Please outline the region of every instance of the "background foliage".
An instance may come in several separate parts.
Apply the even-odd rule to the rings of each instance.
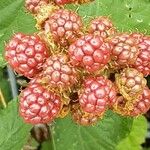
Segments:
[[[57,150],[85,150],[83,149],[89,150],[93,149],[94,150],[124,150],[128,149],[133,150],[139,150],[141,149],[140,145],[143,141],[146,133],[147,125],[146,121],[143,116],[133,120],[132,118],[125,118],[113,113],[109,110],[103,119],[96,126],[90,127],[82,127],[74,124],[70,117],[63,119],[57,119],[51,126],[51,139],[42,145],[42,150],[50,150],[48,149]],[[88,25],[89,20],[96,16],[103,15],[107,15],[111,17],[115,24],[117,28],[121,31],[130,31],[128,32],[138,31],[150,34],[150,17],[149,13],[150,7],[150,0],[95,0],[94,2],[80,6],[68,5],[67,8],[72,9],[76,11],[84,18],[84,22]],[[24,6],[24,0],[0,0],[0,67],[5,67],[6,63],[3,58],[3,52],[5,43],[10,37],[14,32],[18,32],[31,33],[36,32],[35,25],[35,21],[31,15],[25,12]],[[29,137],[29,133],[31,126],[23,123],[22,119],[18,115],[18,109],[17,100],[12,100],[8,105],[6,109],[0,111],[0,150],[20,150],[27,141]],[[0,71],[0,87],[2,90],[4,96],[9,102],[10,98],[9,83],[4,76],[2,68]]]

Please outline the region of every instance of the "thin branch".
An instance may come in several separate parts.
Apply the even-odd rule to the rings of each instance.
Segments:
[[[7,106],[6,102],[3,95],[1,88],[0,89],[0,101],[1,101],[4,108],[8,107]]]

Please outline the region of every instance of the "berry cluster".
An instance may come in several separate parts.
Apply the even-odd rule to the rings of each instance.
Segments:
[[[31,79],[26,88],[20,93],[19,98],[20,102],[19,109],[20,114],[27,123],[35,124],[52,122],[55,118],[59,117],[63,118],[70,112],[74,121],[79,124],[85,126],[94,124],[103,117],[104,113],[109,109],[121,115],[128,116],[137,116],[148,111],[150,107],[150,90],[147,86],[146,79],[143,77],[150,75],[150,36],[144,35],[140,33],[121,33],[116,29],[109,17],[103,16],[92,19],[87,27],[83,27],[82,19],[76,12],[62,8],[64,4],[72,3],[76,3],[80,4],[85,2],[89,2],[91,0],[56,0],[49,2],[49,0],[26,0],[25,5],[27,10],[31,12],[37,21],[36,27],[40,31],[32,35],[28,35],[21,33],[16,33],[6,45],[5,52],[5,57],[10,66],[19,74]]]

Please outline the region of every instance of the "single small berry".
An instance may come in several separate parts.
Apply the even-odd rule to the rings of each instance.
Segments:
[[[45,5],[49,3],[49,0],[25,0],[25,6],[28,11],[34,14],[38,13],[39,10],[41,6]]]
[[[84,85],[82,90],[80,91],[79,98],[79,102],[81,106],[82,109],[86,112],[96,114],[100,114],[104,112],[107,108],[108,107],[115,103],[116,97],[116,91],[114,90],[112,90],[113,85],[110,80],[109,80],[102,76],[98,76],[100,77],[94,77],[88,78],[84,81]]]
[[[15,34],[6,46],[5,49],[5,57],[10,66],[18,73],[25,76],[26,77],[31,78],[33,77],[42,70],[42,66],[45,61],[49,56],[49,52],[47,47],[43,41],[36,35],[27,35],[20,33],[16,33],[18,34]]]
[[[99,16],[101,17],[96,18],[92,20],[91,20],[88,31],[89,31],[89,33],[98,35],[104,38],[106,38],[115,34],[116,32],[116,30],[112,22],[108,17],[104,16]]]
[[[42,25],[42,27],[44,30],[46,34],[50,34],[53,39],[56,43],[57,44],[59,44],[63,46],[68,46],[78,38],[81,34],[82,26],[82,22],[81,17],[74,12],[69,10],[63,9],[59,9],[54,11],[50,14],[46,20]]]
[[[59,112],[61,107],[61,100],[59,96],[53,92],[49,91],[41,85],[37,83],[33,83],[35,84],[30,84],[26,89],[22,91],[19,97],[20,103],[19,111],[21,115],[26,123],[36,124],[43,123],[47,123],[53,121]]]
[[[140,52],[135,62],[135,63],[131,66],[135,68],[146,76],[150,75],[150,56],[149,58],[150,54],[150,36],[143,36],[145,37],[141,37],[139,43],[138,42],[138,47]]]
[[[77,40],[71,45],[70,46],[68,51],[72,65],[75,66],[81,67],[86,70],[86,71],[91,73],[92,72],[98,71],[104,67],[110,60],[110,57],[111,47],[108,43],[104,42],[103,38],[99,37],[101,36],[95,35],[90,34],[88,35],[83,36]]]
[[[40,82],[44,84],[44,83],[47,84],[50,88],[57,89],[61,91],[66,90],[72,86],[76,83],[77,83],[77,72],[73,66],[69,63],[69,60],[67,56],[65,55],[57,54],[59,55],[54,55],[48,58],[44,64],[43,67],[43,71],[40,73],[39,78]]]
[[[150,89],[147,87],[145,87],[143,93],[138,99],[138,100],[134,105],[134,109],[131,111],[130,116],[139,116],[137,115],[145,114],[150,108]]]
[[[146,85],[146,79],[144,78],[142,73],[138,72],[139,71],[133,68],[125,68],[120,74],[116,74],[116,84],[118,88],[120,94],[121,93],[125,99],[130,100],[134,100],[132,99],[136,100],[141,93],[142,93],[144,88]]]
[[[77,103],[75,104],[73,104],[71,108],[71,114],[73,121],[80,125],[85,126],[95,125],[98,121],[98,120],[102,118],[103,114],[99,115],[101,116],[90,113],[85,112],[81,109],[79,104]]]
[[[118,68],[116,69],[123,68],[124,68],[135,63],[137,57],[139,53],[139,50],[136,44],[136,41],[134,37],[133,38],[130,34],[124,33],[120,33],[122,34],[115,35],[115,36],[110,38],[110,41],[109,41],[112,46],[111,57],[111,66],[114,68]]]

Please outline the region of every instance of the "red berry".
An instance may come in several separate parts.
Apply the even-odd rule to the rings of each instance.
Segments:
[[[133,63],[133,67],[135,67],[138,71],[142,72],[145,76],[150,75],[150,36],[143,36],[145,37],[141,37],[139,41],[138,46],[140,52],[134,64]]]
[[[150,108],[150,91],[148,87],[145,87],[142,94],[134,101],[130,101],[130,102],[122,96],[118,96],[116,100],[116,102],[113,108],[114,108],[113,110],[117,113],[122,115],[125,116],[134,116],[132,117],[136,116],[146,113]]]
[[[91,35],[86,35],[84,36],[83,36],[71,45],[70,45],[69,49],[69,53],[68,51],[71,61],[72,65],[75,66],[83,67],[86,71],[90,72],[97,71],[101,69],[109,62],[110,58],[110,50],[111,48],[109,44],[104,42],[103,38],[100,38],[102,37],[95,35],[97,36]]]
[[[15,34],[10,41],[6,46],[5,51],[5,57],[9,64],[16,72],[25,76],[26,77],[30,78],[34,76],[39,72],[41,71],[43,63],[45,62],[46,58],[48,58],[49,55],[48,50],[44,42],[37,36],[29,35],[25,35],[21,33],[17,33],[19,34]]]
[[[150,108],[150,89],[147,87],[145,87],[143,93],[138,99],[138,100],[134,105],[134,109],[131,111],[130,116],[137,116],[141,114],[145,114]]]
[[[56,43],[61,45],[63,46],[67,46],[71,43],[75,41],[78,36],[79,38],[81,31],[82,27],[82,23],[80,15],[79,17],[75,12],[69,10],[63,9],[58,9],[60,10],[56,10],[51,14],[49,16],[43,24],[43,27],[45,31],[47,34],[51,34],[53,39]]]
[[[125,99],[130,100],[136,100],[141,93],[142,93],[144,88],[146,85],[146,79],[142,76],[144,75],[136,70],[137,69],[131,68],[125,68],[120,74],[116,74],[116,84],[120,93],[122,94]]]
[[[115,29],[113,24],[111,20],[107,17],[106,16],[103,16],[96,18],[91,21],[90,24],[88,32],[94,34],[92,33],[99,35],[104,38],[106,38],[116,33],[116,29]]]
[[[40,77],[39,77],[41,81],[40,82],[48,84],[48,86],[55,89],[66,90],[71,87],[71,86],[77,82],[77,73],[74,67],[69,64],[68,57],[65,55],[64,55],[58,54],[60,55],[55,55],[48,58],[44,64],[43,66],[43,70],[40,74]]]
[[[122,33],[124,34],[120,34],[115,36],[110,39],[110,42],[112,46],[111,57],[111,61],[112,59],[111,63],[112,67],[117,68],[123,68],[129,65],[134,64],[137,57],[139,53],[139,52],[138,48],[136,44],[136,40],[130,35],[126,33]]]
[[[84,82],[84,86],[82,90],[81,89],[81,94],[79,96],[79,101],[82,109],[86,112],[95,114],[99,114],[103,113],[106,109],[108,105],[113,105],[111,104],[115,103],[116,95],[116,91],[114,90],[112,90],[112,86],[113,86],[110,80],[107,79],[102,76],[97,77],[93,78],[92,77],[85,80]]]
[[[42,5],[45,5],[49,3],[49,0],[25,0],[25,6],[27,10],[34,14],[37,13]]]
[[[71,114],[73,121],[74,121],[78,124],[84,126],[88,126],[96,124],[98,121],[98,119],[102,118],[102,114],[103,115],[102,113],[100,116],[90,113],[85,112],[81,109],[79,104],[77,103],[75,104],[73,104],[71,108]]]
[[[34,84],[29,85],[26,89],[22,91],[19,98],[20,100],[20,109],[19,107],[20,114],[23,118],[25,122],[33,124],[46,123],[53,121],[53,120],[56,116],[60,110],[61,106],[61,101],[59,96],[52,92],[48,90],[39,84],[38,83],[34,83]]]

